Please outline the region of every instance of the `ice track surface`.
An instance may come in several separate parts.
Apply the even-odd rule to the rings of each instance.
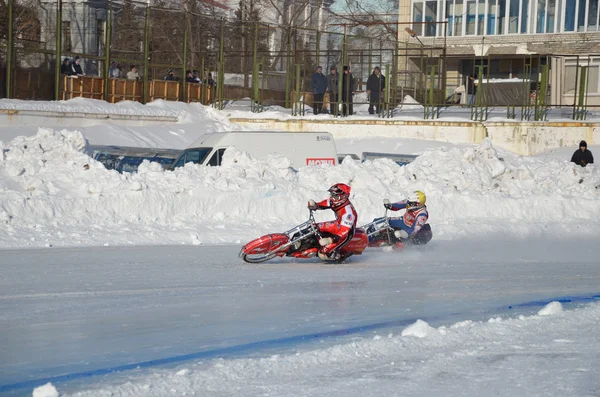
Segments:
[[[339,265],[327,265],[316,261],[277,259],[259,265],[244,264],[237,256],[240,246],[175,246],[10,250],[0,251],[0,395],[31,395],[33,388],[51,381],[62,395],[113,396],[212,395],[216,396],[417,395],[600,395],[600,382],[594,372],[600,365],[600,307],[596,301],[600,292],[600,240],[534,240],[433,241],[429,246],[398,253],[373,250]],[[562,299],[565,312],[549,318],[535,315],[547,302]],[[418,323],[405,332],[424,339],[399,334],[420,318],[430,324]]]

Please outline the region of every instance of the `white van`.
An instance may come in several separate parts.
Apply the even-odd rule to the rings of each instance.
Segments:
[[[293,162],[295,168],[310,165],[328,164],[338,165],[338,158],[335,143],[330,133],[324,132],[289,132],[267,131],[243,131],[239,132],[222,132],[203,135],[182,152],[170,168],[176,168],[190,162],[204,165],[217,166],[221,165],[222,156],[226,149],[231,146],[248,153],[254,158],[266,160],[269,154],[274,153],[282,154]]]

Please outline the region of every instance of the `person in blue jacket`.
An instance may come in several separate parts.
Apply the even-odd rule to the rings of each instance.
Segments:
[[[324,95],[327,89],[328,85],[327,78],[322,72],[322,67],[317,65],[316,72],[312,76],[311,83],[311,87],[313,91],[313,113],[316,115],[323,112],[323,103]]]
[[[410,195],[407,199],[394,203],[385,203],[384,207],[392,211],[406,210],[405,214],[401,217],[395,218],[391,218],[389,222],[391,227],[395,230],[395,235],[398,240],[393,249],[402,250],[406,241],[410,241],[415,244],[425,244],[431,240],[432,236],[431,229],[427,223],[428,219],[428,213],[426,205],[426,194],[417,190]]]

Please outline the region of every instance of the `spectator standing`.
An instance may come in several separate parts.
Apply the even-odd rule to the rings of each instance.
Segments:
[[[385,87],[385,76],[382,75],[379,67],[375,67],[373,73],[369,77],[367,81],[367,94],[369,98],[369,109],[368,107],[369,114],[374,114],[374,105],[377,114],[381,114],[381,96]]]
[[[71,65],[70,60],[69,58],[65,58],[63,61],[63,63],[61,65],[61,74],[69,76],[71,76],[73,73]]]
[[[585,168],[587,164],[593,164],[594,162],[593,156],[591,152],[587,148],[587,144],[585,140],[580,141],[580,148],[575,151],[571,159],[571,162],[575,163]]]
[[[326,76],[322,72],[322,67],[317,65],[316,72],[312,76],[311,83],[311,87],[313,91],[313,113],[316,115],[323,112],[323,101],[324,95],[327,90],[328,86],[328,81]]]
[[[201,80],[199,76],[198,77],[198,72],[197,70],[193,70],[192,75],[194,79],[194,82],[197,83],[201,83]]]
[[[84,74],[81,66],[79,62],[80,59],[79,56],[76,56],[71,66],[72,66],[72,75],[83,76]]]
[[[212,77],[212,73],[209,72],[207,76],[207,79],[204,80],[204,84],[206,84],[210,87],[214,87],[216,86],[216,82]]]
[[[109,77],[113,77],[113,73],[117,66],[118,65],[116,61],[112,61],[110,64],[108,73]]]
[[[338,106],[338,79],[339,75],[337,73],[337,69],[335,66],[331,66],[330,73],[327,77],[327,90],[329,93],[330,110],[330,114],[335,114],[335,107]]]
[[[470,75],[467,82],[467,105],[471,105],[474,104],[476,96],[477,90],[477,86],[478,84],[476,75]]]
[[[191,70],[187,70],[186,73],[186,83],[194,83],[197,81],[194,78]]]
[[[342,113],[345,117],[353,114],[353,96],[355,92],[355,85],[354,78],[350,70],[349,66],[343,66],[342,87]]]
[[[115,66],[112,71],[110,75],[110,77],[118,79],[122,77],[120,66],[115,62]]]
[[[174,74],[174,73],[173,69],[168,69],[168,72],[166,76],[165,74],[164,80],[167,81],[178,81],[178,79]]]
[[[127,79],[130,80],[140,80],[140,78],[139,74],[135,65],[132,65],[130,66],[130,70],[127,74]]]

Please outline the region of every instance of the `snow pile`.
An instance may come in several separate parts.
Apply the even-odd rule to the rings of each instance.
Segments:
[[[110,171],[83,153],[87,142],[80,132],[40,129],[36,136],[17,138],[1,147],[3,154],[0,164],[0,221],[7,227],[0,229],[0,246],[105,244],[241,242],[267,232],[282,231],[307,219],[306,203],[310,199],[324,199],[329,186],[340,181],[353,187],[352,200],[359,213],[359,225],[383,214],[382,199],[400,200],[417,188],[427,193],[430,219],[436,238],[499,232],[512,234],[557,233],[585,234],[600,219],[599,194],[600,175],[594,167],[582,168],[563,161],[516,157],[499,158],[488,140],[474,149],[429,150],[405,168],[385,159],[361,163],[347,160],[338,167],[322,166],[291,169],[289,159],[274,155],[267,161],[258,161],[232,148],[225,153],[223,167],[205,167],[189,164],[172,172],[166,172],[156,163],[142,163],[137,174],[120,174]],[[330,210],[318,213],[318,220],[332,219]]]
[[[557,314],[563,312],[563,308],[560,302],[554,301],[549,303],[543,308],[538,312],[538,315],[543,316],[548,316]]]
[[[34,389],[32,393],[33,397],[59,397],[59,394],[57,390],[52,384],[53,383],[48,383],[46,384],[38,387]]]
[[[398,394],[399,379],[402,379],[402,395],[512,396],[517,395],[587,395],[598,386],[593,374],[600,362],[599,345],[595,342],[599,335],[597,323],[600,318],[600,304],[592,304],[586,307],[569,311],[560,317],[521,316],[498,322],[471,321],[430,329],[426,337],[397,336],[387,331],[380,337],[358,339],[348,343],[262,358],[220,359],[185,364],[183,369],[156,369],[144,374],[131,374],[119,382],[99,384],[69,395],[77,397],[100,396],[150,396],[207,394],[232,396],[295,395],[336,395],[353,396]],[[565,360],[548,360],[548,355],[557,357],[566,356],[574,365],[565,365]]]
[[[428,323],[422,320],[417,320],[414,324],[410,325],[401,332],[401,336],[405,337],[408,336],[413,336],[419,338],[424,338],[436,330],[431,327]]]
[[[9,110],[59,112],[90,114],[139,116],[162,117],[177,117],[178,113],[164,109],[160,106],[150,105],[144,105],[135,101],[122,101],[112,104],[102,100],[83,98],[74,98],[63,101],[29,101],[13,99],[0,99],[0,109]]]

